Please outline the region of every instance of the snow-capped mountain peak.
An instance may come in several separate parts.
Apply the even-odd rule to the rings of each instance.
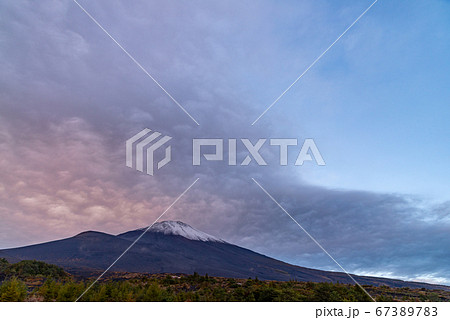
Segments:
[[[196,229],[187,224],[180,221],[163,221],[154,224],[147,232],[153,232],[162,233],[166,235],[176,235],[184,237],[191,240],[201,241],[205,241],[220,242],[225,243],[225,241],[203,232]]]

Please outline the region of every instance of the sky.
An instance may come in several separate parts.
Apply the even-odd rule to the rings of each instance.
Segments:
[[[0,2],[0,248],[8,248],[68,237],[86,230],[97,230],[115,234],[149,225],[198,177],[198,181],[167,213],[162,220],[179,220],[227,241],[296,265],[339,271],[339,267],[254,183],[255,178],[348,272],[446,284],[450,285],[450,187],[450,138],[450,65],[447,58],[450,51],[450,2],[442,0],[418,1],[379,1],[253,126],[254,120],[319,57],[372,2],[368,1],[211,1],[78,1],[197,121],[199,126],[185,113],[73,1],[14,1]],[[228,166],[226,162],[203,162],[201,166],[192,166],[192,138],[250,139],[254,143],[260,138],[313,138],[327,165],[318,167],[313,161],[302,166],[293,166],[300,147],[292,147],[288,166],[277,165],[277,149],[266,146],[261,153],[268,161],[268,166]],[[172,161],[151,177],[125,166],[125,141],[146,127],[172,137]],[[238,145],[240,162],[247,153]]]

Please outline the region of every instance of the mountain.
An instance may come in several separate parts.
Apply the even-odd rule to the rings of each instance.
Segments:
[[[301,281],[354,283],[345,273],[324,271],[292,265],[232,244],[198,230],[182,222],[176,221],[164,221],[153,225],[131,249],[117,262],[111,270],[116,271],[151,273],[178,273],[191,274],[195,272],[215,276],[239,278],[253,278],[257,277],[262,280],[296,280]],[[140,236],[146,228],[142,228],[116,235],[93,231],[83,232],[70,238],[17,248],[0,250],[0,256],[12,263],[24,260],[38,260],[60,266],[72,273],[81,275],[105,270],[114,261]],[[450,287],[416,282],[407,282],[399,280],[355,275],[354,278],[361,284],[381,286],[420,288],[450,290]]]

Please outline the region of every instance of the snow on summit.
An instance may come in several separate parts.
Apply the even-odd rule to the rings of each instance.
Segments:
[[[151,232],[155,232],[162,233],[166,235],[176,235],[184,237],[191,240],[220,242],[225,243],[225,241],[198,230],[194,228],[187,224],[180,221],[165,221],[159,222],[154,224],[148,231]]]

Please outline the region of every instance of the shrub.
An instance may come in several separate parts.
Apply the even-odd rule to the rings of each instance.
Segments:
[[[25,301],[27,294],[27,288],[26,284],[15,277],[11,279],[4,282],[0,286],[0,301],[10,302],[14,302]]]

